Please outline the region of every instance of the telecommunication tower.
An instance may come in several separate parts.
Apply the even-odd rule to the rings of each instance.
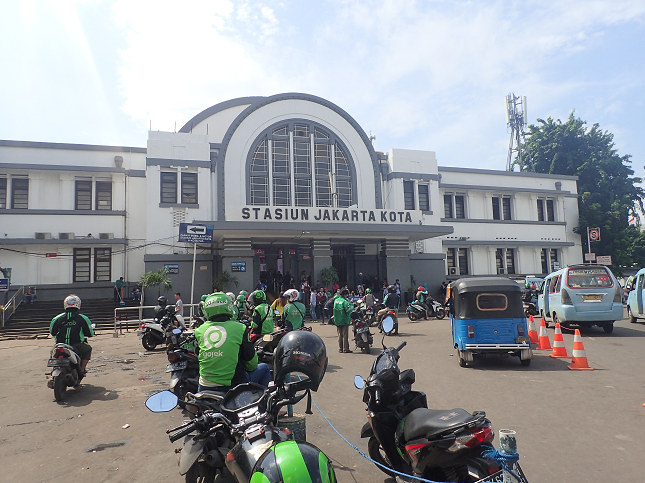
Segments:
[[[510,130],[510,136],[506,171],[512,171],[513,153],[517,153],[517,157],[520,171],[534,171],[534,166],[531,159],[526,154],[522,152],[521,143],[526,141],[526,136],[524,129],[527,124],[527,105],[526,96],[517,96],[513,93],[509,93],[505,98],[505,102],[507,129]]]

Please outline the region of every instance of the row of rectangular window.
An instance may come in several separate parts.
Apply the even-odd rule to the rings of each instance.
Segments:
[[[464,195],[454,194],[444,194],[444,218],[451,219],[455,218],[460,219],[465,219],[465,199]],[[512,220],[511,200],[511,196],[492,196],[492,212],[494,220]],[[537,199],[537,207],[538,221],[555,221],[554,199]],[[407,199],[406,197],[406,210],[407,208]]]
[[[93,182],[90,180],[75,180],[75,210],[92,210],[92,198]],[[95,191],[96,189],[94,209],[112,211],[112,183],[108,181],[97,181],[95,184]]]
[[[448,271],[448,275],[468,275],[468,248],[448,248],[446,254]],[[496,268],[498,274],[516,274],[515,257],[515,249],[511,248],[496,248]],[[541,249],[541,257],[542,273],[550,273],[553,269],[554,263],[558,263],[558,253],[557,249]]]
[[[181,172],[181,197],[179,203],[184,204],[198,204],[198,182],[197,173]],[[161,190],[160,195],[161,199],[161,203],[178,203],[178,172],[161,172]]]
[[[11,182],[11,193],[9,199],[11,209],[28,209],[29,179],[21,177],[12,177]],[[4,177],[0,179],[0,209],[7,209],[8,179]]]
[[[88,248],[75,248],[73,251],[73,282],[91,282],[91,275],[92,249]],[[111,279],[111,248],[94,248],[94,263],[93,278],[94,282],[109,282]]]
[[[404,193],[404,210],[416,210],[415,198],[414,181],[403,181]],[[430,211],[429,194],[429,186],[426,184],[418,184],[417,189],[419,205],[419,210],[424,211]]]

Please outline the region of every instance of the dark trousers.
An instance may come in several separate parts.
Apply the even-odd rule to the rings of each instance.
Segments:
[[[348,333],[349,326],[345,325],[346,326],[337,326],[338,338],[339,347],[339,351],[344,352],[350,352],[349,346]]]

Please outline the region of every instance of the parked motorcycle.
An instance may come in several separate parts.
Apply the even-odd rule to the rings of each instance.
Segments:
[[[364,304],[361,304],[360,309],[362,315],[364,320],[368,325],[368,326],[373,327],[378,325],[377,316],[378,311],[375,306],[368,306]]]
[[[410,475],[436,481],[453,482],[474,482],[500,471],[500,464],[484,457],[482,453],[493,448],[491,444],[494,438],[493,427],[483,411],[470,413],[460,408],[448,410],[428,410],[425,393],[411,390],[415,379],[414,371],[410,369],[401,372],[398,366],[399,353],[406,345],[405,341],[395,348],[383,346],[382,352],[375,360],[366,382],[361,376],[355,376],[355,386],[363,391],[363,401],[367,406],[368,421],[361,430],[361,438],[368,438],[368,451],[371,458],[384,466],[378,468],[388,475],[395,476],[391,469]],[[393,329],[393,321],[386,318],[382,324],[387,333]]]
[[[52,350],[48,361],[47,366],[52,368],[51,372],[47,375],[47,387],[54,390],[55,401],[59,402],[64,401],[66,393],[67,387],[77,387],[83,378],[83,375],[80,370],[80,356],[77,354],[72,346],[62,343],[57,343]]]
[[[184,331],[186,327],[182,316],[175,313],[175,306],[167,306],[164,315],[160,318],[153,319],[152,322],[143,322],[140,327],[139,336],[143,346],[146,350],[151,351],[155,349],[159,345],[172,343],[172,330],[176,328],[173,322],[177,321],[180,329]]]
[[[369,325],[363,318],[360,311],[356,310],[351,313],[351,319],[355,343],[358,348],[360,348],[362,353],[369,354],[373,343],[373,336],[369,329]]]
[[[410,303],[409,302],[406,312],[408,316],[409,320],[413,321],[421,319],[426,317],[426,310],[416,301],[414,301]],[[437,319],[442,319],[445,317],[446,313],[444,306],[442,304],[431,298],[428,298],[427,304],[430,309],[428,315],[436,318]]]
[[[173,329],[173,335],[179,338],[174,349],[167,352],[168,363],[165,371],[171,373],[170,384],[170,390],[181,399],[185,399],[187,392],[195,393],[197,392],[199,380],[199,362],[197,354],[195,350],[195,338],[193,333],[182,338],[180,329]]]

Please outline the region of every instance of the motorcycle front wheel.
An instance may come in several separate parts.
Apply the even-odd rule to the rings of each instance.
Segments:
[[[143,337],[141,341],[143,346],[147,351],[151,351],[155,349],[157,345],[151,333],[146,333]]]
[[[408,311],[407,314],[410,321],[415,321],[417,320],[417,316],[412,311]]]
[[[61,374],[54,378],[54,394],[56,402],[61,402],[65,400],[66,391],[67,387],[65,375]]]
[[[391,468],[390,464],[387,460],[387,458],[377,438],[375,437],[370,437],[368,443],[368,451],[370,458],[386,467]],[[392,477],[396,477],[396,473],[395,473],[377,465],[377,468],[386,474]]]
[[[375,315],[372,315],[369,320],[368,323],[370,327],[374,327],[378,325],[378,323],[377,319]]]
[[[188,471],[185,476],[185,483],[214,483],[217,473],[216,469],[207,465],[206,463],[201,463],[195,462]]]
[[[445,310],[442,308],[438,308],[435,315],[437,319],[441,320],[442,319],[445,317]]]

